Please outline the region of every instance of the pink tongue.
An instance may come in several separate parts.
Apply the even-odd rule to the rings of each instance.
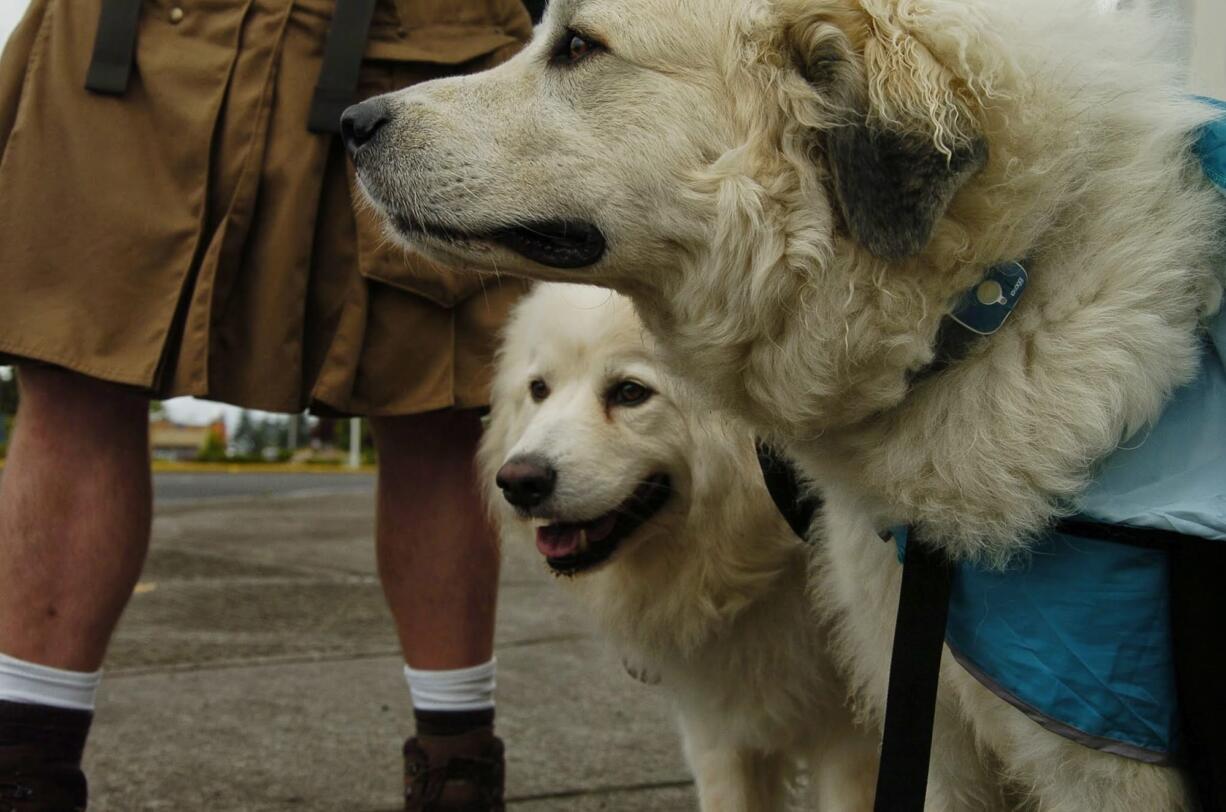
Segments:
[[[558,558],[573,555],[578,551],[581,529],[578,525],[555,526],[537,527],[536,534],[537,548],[542,555],[551,558]]]
[[[616,524],[616,515],[610,514],[589,524],[567,524],[538,527],[536,531],[536,541],[539,552],[548,558],[559,558],[573,555],[580,552],[581,534],[586,530],[588,544],[597,543],[607,538],[612,532]]]

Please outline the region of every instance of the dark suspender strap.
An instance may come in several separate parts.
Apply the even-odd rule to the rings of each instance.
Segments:
[[[533,25],[538,24],[541,20],[548,0],[524,0],[524,4],[531,18]]]
[[[943,553],[932,548],[912,529],[906,546],[898,612],[893,644],[879,773],[874,808],[876,812],[922,812],[926,793],[940,664],[946,629],[953,570]]]
[[[312,102],[307,126],[310,131],[317,133],[340,133],[340,114],[354,102],[360,71],[376,0],[337,0],[325,46],[321,69]]]
[[[121,95],[126,92],[134,62],[138,25],[143,0],[103,0],[101,7],[92,58],[89,66],[85,83],[86,89],[98,93],[112,95]]]

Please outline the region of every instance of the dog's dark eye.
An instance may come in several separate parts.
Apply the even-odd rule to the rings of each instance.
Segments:
[[[629,380],[616,383],[610,390],[607,397],[609,404],[615,406],[636,406],[640,405],[649,399],[653,393],[649,388],[637,382]]]
[[[538,403],[546,399],[551,392],[546,382],[542,379],[535,379],[530,382],[529,391],[533,400]]]
[[[590,54],[595,48],[594,44],[578,35],[575,35],[569,40],[567,57],[572,62],[576,62]]]
[[[575,64],[592,55],[603,48],[598,42],[572,31],[568,31],[559,42],[552,55],[552,62],[565,65]]]

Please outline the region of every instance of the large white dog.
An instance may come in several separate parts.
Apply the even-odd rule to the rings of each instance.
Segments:
[[[871,809],[877,740],[852,723],[846,682],[836,674],[825,623],[818,619],[805,586],[812,553],[786,525],[766,491],[749,431],[697,407],[663,368],[655,346],[624,297],[600,288],[550,284],[540,286],[517,307],[508,326],[495,377],[491,418],[478,453],[491,504],[507,543],[536,544],[552,569],[565,574],[593,621],[628,662],[658,678],[676,709],[704,811],[767,812],[784,808],[798,777],[812,808],[842,812]]]
[[[344,125],[363,186],[403,239],[440,261],[530,277],[606,284],[630,295],[676,371],[794,455],[825,490],[829,565],[819,592],[843,613],[838,641],[867,719],[881,714],[900,569],[891,548],[862,539],[893,524],[911,524],[956,560],[998,565],[1025,549],[1085,487],[1094,464],[1158,414],[1169,394],[1195,372],[1199,326],[1221,303],[1214,251],[1224,205],[1196,168],[1189,144],[1210,111],[1182,97],[1160,24],[1141,11],[1103,13],[1086,0],[556,0],[528,50],[492,72],[425,84],[362,106]],[[1159,810],[1185,805],[1177,772],[1081,746],[1044,730],[949,662],[944,667],[929,799],[934,808],[989,809],[1002,782],[1029,803],[1047,810]],[[939,324],[993,264],[1024,258],[1031,278],[1024,300],[998,334],[974,343],[961,362],[914,381],[933,358]],[[999,759],[1000,772],[980,771],[977,746]]]

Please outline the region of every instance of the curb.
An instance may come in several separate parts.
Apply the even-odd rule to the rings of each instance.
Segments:
[[[364,465],[356,469],[341,465],[324,465],[265,463],[211,463],[152,461],[151,470],[156,473],[246,474],[336,474],[371,475],[377,473],[377,465]],[[5,468],[5,460],[0,457],[0,471]]]
[[[154,472],[165,473],[262,474],[355,474],[368,475],[376,472],[376,466],[364,465],[356,469],[341,465],[300,464],[286,463],[216,463],[153,461],[151,468]]]

